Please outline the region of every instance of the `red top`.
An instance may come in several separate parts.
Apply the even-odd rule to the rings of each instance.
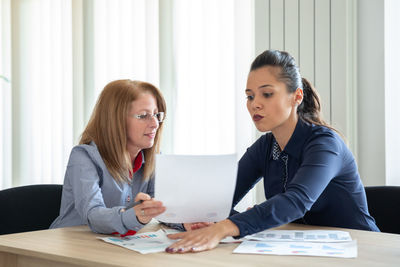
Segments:
[[[134,173],[141,168],[143,160],[143,156],[141,151],[140,151],[134,161],[133,166],[133,173]]]
[[[140,151],[135,159],[133,163],[133,173],[137,172],[141,167],[143,162],[143,156],[141,151]],[[133,175],[130,170],[129,172],[130,177],[132,180]]]

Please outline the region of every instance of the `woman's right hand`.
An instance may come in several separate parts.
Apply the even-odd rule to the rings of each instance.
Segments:
[[[146,224],[151,221],[151,219],[163,213],[166,209],[167,208],[163,205],[161,201],[158,201],[153,198],[152,198],[147,194],[141,192],[137,194],[135,198],[135,202],[142,201],[142,203],[135,206],[132,208],[135,210],[136,216],[139,222],[143,224]]]
[[[227,236],[236,236],[240,234],[239,229],[233,222],[227,219],[207,227],[201,229],[173,234],[167,235],[171,239],[178,240],[178,241],[169,246],[166,250],[166,252],[171,253],[177,253],[198,252],[211,249],[217,246],[220,240]]]

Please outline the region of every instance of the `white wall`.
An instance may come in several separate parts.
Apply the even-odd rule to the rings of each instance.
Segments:
[[[358,17],[357,21],[358,29],[357,40],[358,72],[358,159],[360,174],[365,185],[385,185],[385,79],[384,75],[385,71],[384,58],[384,1],[378,0],[369,0],[367,1],[358,1]]]
[[[400,32],[398,28],[398,19],[400,8],[400,1],[396,0],[385,0],[385,5],[384,9],[385,15],[385,87],[385,139],[386,177],[386,184],[391,185],[400,185],[400,167],[398,153],[400,150],[400,139],[398,135],[400,131],[400,119],[399,121],[400,107],[398,101],[400,97],[399,70],[400,54]]]

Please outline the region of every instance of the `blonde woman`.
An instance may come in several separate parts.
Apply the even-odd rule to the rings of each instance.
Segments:
[[[161,202],[152,198],[154,191],[154,167],[155,155],[159,150],[162,125],[166,110],[166,104],[160,91],[154,86],[145,82],[126,80],[118,80],[110,83],[105,87],[99,97],[89,122],[81,137],[79,145],[73,148],[69,160],[65,176],[59,217],[52,224],[49,228],[55,228],[79,225],[88,225],[93,232],[108,234],[117,232],[123,234],[139,230],[154,217],[164,212],[165,208]]]

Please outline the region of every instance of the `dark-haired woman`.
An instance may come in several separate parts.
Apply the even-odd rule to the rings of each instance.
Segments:
[[[263,177],[266,201],[245,212],[239,213],[235,212],[227,219],[202,229],[171,235],[172,239],[182,239],[165,250],[172,253],[195,252],[214,248],[223,237],[230,236],[241,237],[295,221],[312,225],[340,227],[375,231],[379,231],[373,218],[369,215],[364,188],[359,175],[354,157],[337,132],[324,122],[320,114],[320,103],[317,93],[308,81],[301,77],[293,57],[286,52],[273,50],[267,50],[258,56],[252,63],[245,92],[247,97],[247,108],[256,127],[260,132],[268,132],[258,139],[246,152],[240,160],[233,206]]]

